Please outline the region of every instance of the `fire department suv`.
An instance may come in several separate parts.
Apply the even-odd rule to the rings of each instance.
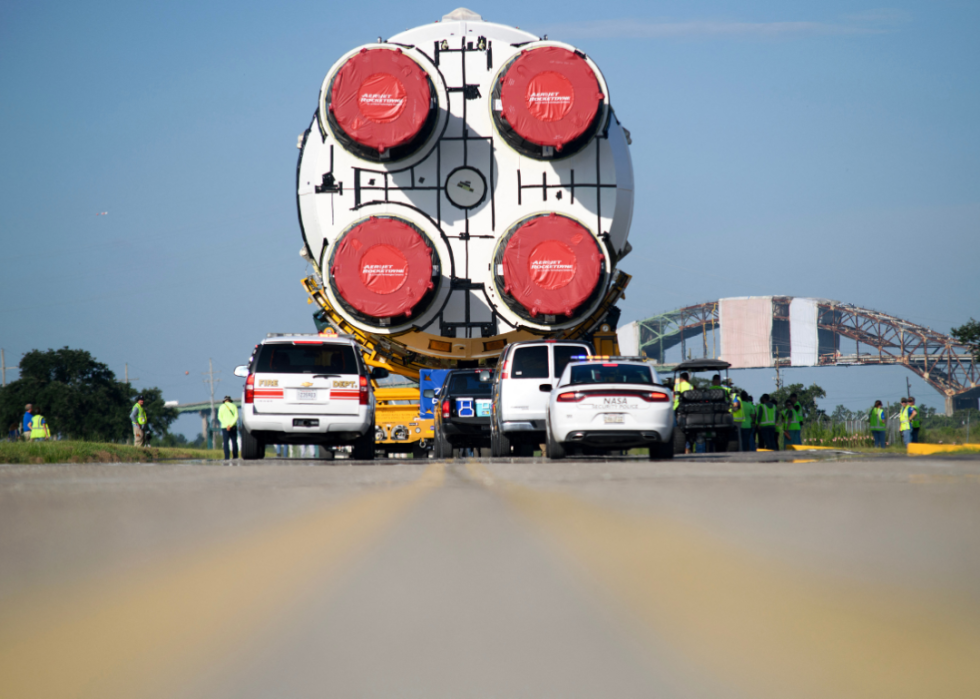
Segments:
[[[550,394],[546,423],[547,437],[547,456],[551,459],[563,459],[568,451],[585,447],[591,450],[626,449],[633,447],[649,447],[650,459],[669,459],[673,457],[672,433],[674,420],[672,408],[673,396],[671,391],[662,385],[656,372],[639,358],[614,357],[577,359],[573,357]]]
[[[267,444],[353,445],[353,459],[370,460],[375,456],[375,401],[370,378],[380,379],[388,374],[384,369],[370,370],[363,361],[360,348],[352,338],[344,336],[292,335],[269,335],[255,350],[248,365],[236,367],[235,374],[246,378],[241,415],[243,426],[242,455],[245,460],[263,458]]]

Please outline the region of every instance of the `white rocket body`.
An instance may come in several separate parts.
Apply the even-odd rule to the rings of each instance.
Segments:
[[[444,19],[347,52],[331,69],[323,83],[316,117],[303,140],[297,176],[298,207],[308,255],[322,272],[322,292],[330,307],[355,329],[393,341],[414,331],[445,338],[491,338],[521,330],[547,336],[576,327],[596,311],[612,282],[615,262],[625,254],[633,207],[633,175],[626,134],[611,110],[606,82],[592,60],[569,45],[540,39],[517,29],[484,21],[460,9]],[[509,99],[524,116],[513,117]],[[589,124],[567,124],[570,118]]]

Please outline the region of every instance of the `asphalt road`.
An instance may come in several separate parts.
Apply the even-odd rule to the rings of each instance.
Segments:
[[[980,458],[847,457],[823,451],[789,454],[694,456],[656,463],[636,459],[396,461],[370,463],[297,461],[107,465],[0,466],[0,697],[186,697],[541,698],[554,697],[885,698],[980,697]]]

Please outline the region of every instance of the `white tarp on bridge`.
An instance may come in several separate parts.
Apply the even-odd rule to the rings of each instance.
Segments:
[[[816,298],[793,298],[790,304],[790,334],[791,366],[816,366],[818,362],[818,303]]]
[[[622,356],[639,356],[639,332],[638,323],[634,321],[617,329],[617,338],[619,346],[619,351]]]
[[[721,359],[730,363],[732,368],[773,367],[771,344],[772,340],[772,296],[720,299],[719,304],[719,321],[721,332]]]

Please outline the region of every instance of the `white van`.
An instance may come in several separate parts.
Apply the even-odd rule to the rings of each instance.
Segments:
[[[353,459],[370,461],[375,455],[375,401],[370,378],[380,379],[389,374],[385,369],[370,370],[363,361],[360,346],[349,336],[298,335],[270,335],[256,347],[248,365],[237,367],[234,375],[246,378],[242,403],[242,455],[244,459],[263,459],[266,444],[333,445],[348,444],[353,445]]]
[[[494,379],[491,427],[491,456],[531,455],[535,447],[545,441],[547,408],[550,392],[572,357],[593,354],[591,343],[580,341],[549,340],[536,340],[515,343],[506,347],[500,357]]]

